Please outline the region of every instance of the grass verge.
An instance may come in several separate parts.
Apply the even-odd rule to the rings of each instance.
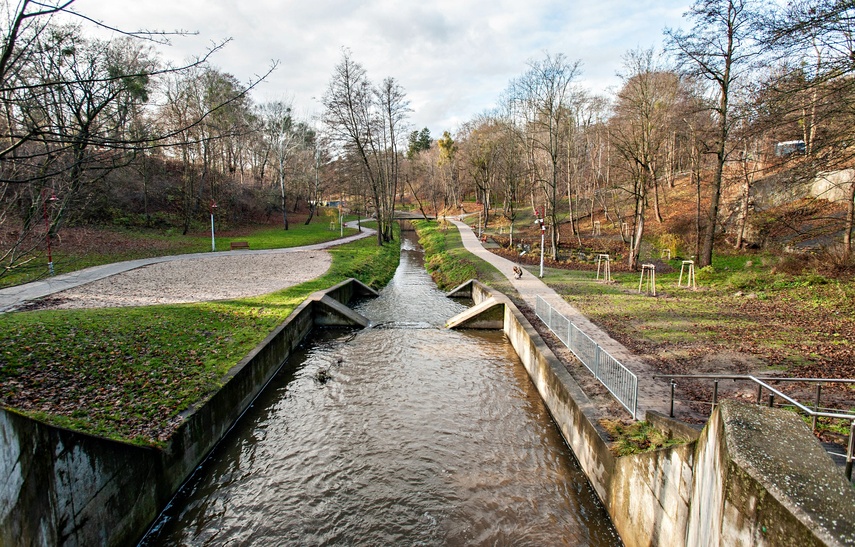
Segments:
[[[377,289],[390,280],[399,261],[399,245],[378,246],[372,237],[330,249],[333,259],[329,272],[314,280],[263,296],[237,300],[134,308],[79,310],[48,310],[0,314],[0,404],[49,423],[115,439],[147,445],[163,444],[179,422],[178,413],[196,403],[206,400],[221,384],[224,374],[274,329],[312,292],[329,287],[352,276]]]
[[[504,275],[491,265],[468,252],[463,246],[459,231],[453,226],[446,225],[445,230],[437,221],[413,221],[419,237],[419,242],[425,250],[426,268],[440,289],[447,291],[471,279],[477,279],[507,294],[515,291]]]

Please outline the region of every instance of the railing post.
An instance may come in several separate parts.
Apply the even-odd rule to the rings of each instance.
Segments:
[[[762,385],[758,385],[757,397],[756,404],[759,405],[762,403],[762,392],[763,388]]]
[[[846,462],[846,466],[845,470],[847,479],[851,481],[852,476],[853,458],[853,453],[855,453],[855,420],[853,420],[850,426],[850,433],[848,442],[848,446]]]
[[[712,403],[711,408],[711,414],[713,413],[717,405],[718,390],[719,384],[719,383],[718,379],[714,380],[714,387]]]
[[[600,380],[599,356],[600,354],[600,348],[599,344],[596,344],[595,349],[594,355],[594,359],[595,377]]]
[[[676,383],[672,378],[670,384],[671,389],[670,412],[670,417],[674,419],[674,407],[675,391]],[[636,386],[636,390],[637,392],[637,388]]]
[[[820,400],[821,396],[821,390],[822,384],[817,382],[816,389],[816,394],[814,411],[817,412],[819,411]],[[816,432],[817,426],[818,416],[814,415],[812,418],[812,431]]]
[[[769,397],[769,402],[768,404],[769,408],[773,408],[774,406],[774,398],[775,398],[774,394],[770,394]]]
[[[633,409],[632,416],[634,420],[637,420],[638,393],[638,390],[637,377],[634,386],[634,396]]]

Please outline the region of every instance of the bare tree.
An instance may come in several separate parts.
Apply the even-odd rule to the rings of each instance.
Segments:
[[[697,0],[686,14],[694,26],[690,32],[668,29],[666,33],[669,45],[676,55],[682,66],[688,73],[708,81],[715,96],[709,107],[716,117],[717,129],[714,140],[710,148],[716,160],[712,183],[710,204],[704,229],[698,264],[703,267],[711,264],[720,203],[724,167],[732,148],[729,138],[734,121],[731,100],[742,80],[750,69],[751,61],[758,51],[754,39],[755,28],[752,23],[757,7],[752,0]]]
[[[546,212],[549,216],[551,255],[554,260],[557,256],[559,239],[558,222],[558,204],[560,192],[561,157],[566,151],[565,145],[573,122],[574,110],[577,106],[579,91],[572,87],[579,73],[579,61],[571,62],[561,54],[554,55],[547,54],[543,60],[530,62],[528,71],[520,78],[512,82],[509,94],[516,105],[515,112],[522,116],[532,168],[537,154],[544,154],[547,164],[546,173],[535,176],[543,191],[548,205]]]
[[[48,217],[47,237],[53,234],[68,210],[84,211],[85,207],[66,207],[73,199],[86,206],[87,197],[98,196],[91,183],[103,180],[112,170],[128,165],[136,155],[155,148],[170,146],[222,105],[236,101],[234,95],[191,118],[187,118],[184,126],[161,132],[154,131],[158,125],[150,122],[148,131],[139,131],[145,117],[157,109],[152,100],[153,90],[160,79],[202,66],[223,44],[216,45],[204,55],[181,67],[162,66],[149,47],[152,42],[163,42],[167,33],[145,32],[126,32],[108,27],[72,10],[73,0],[22,1],[5,6],[4,19],[0,20],[0,35],[3,39],[0,59],[0,194],[3,198],[0,222],[17,222],[18,240],[5,244],[0,254],[3,264],[0,276],[25,263],[36,252],[38,239],[33,237],[41,223],[33,221],[42,213]],[[51,18],[59,12],[109,29],[124,36],[110,40],[88,39],[80,26],[56,24]],[[42,201],[55,193],[59,195],[59,202],[48,209]],[[243,96],[254,84],[237,92]]]
[[[851,62],[855,56],[855,5],[851,2],[832,0],[795,0],[764,21],[766,51],[779,63],[778,70],[773,71],[766,90],[775,119],[801,127],[808,159],[806,176],[814,176],[818,171],[839,169],[855,165],[855,150],[851,145],[855,120],[855,65]],[[855,234],[855,181],[850,181],[844,192],[846,196],[846,212],[842,239],[844,259],[848,260],[851,256]]]
[[[628,266],[635,269],[638,262],[641,243],[644,233],[648,193],[652,189],[655,218],[661,223],[662,217],[659,208],[659,182],[666,163],[665,150],[671,136],[671,118],[674,114],[679,92],[679,79],[678,75],[661,67],[653,50],[638,50],[629,51],[625,58],[624,85],[618,93],[615,115],[610,124],[610,136],[615,149],[624,160],[623,164],[630,179],[629,193],[633,202],[633,234],[631,239]]]
[[[289,225],[287,209],[287,174],[291,163],[300,150],[310,148],[314,137],[313,133],[305,123],[295,121],[292,116],[292,109],[291,105],[282,101],[276,101],[262,105],[261,110],[264,121],[264,133],[268,141],[270,149],[273,155],[283,220],[283,226],[285,230],[289,230]]]
[[[403,126],[409,107],[403,90],[392,77],[385,79],[379,87],[374,88],[368,79],[364,68],[350,57],[349,52],[344,51],[340,63],[335,67],[333,75],[323,99],[325,107],[324,121],[330,129],[331,136],[360,160],[367,181],[371,189],[378,226],[378,245],[390,241],[393,235],[392,229],[399,173],[399,142],[403,136]]]

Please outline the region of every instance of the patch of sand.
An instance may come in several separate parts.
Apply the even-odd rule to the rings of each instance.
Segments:
[[[262,295],[307,281],[323,275],[331,266],[331,256],[326,251],[297,251],[271,254],[246,254],[196,259],[184,259],[158,263],[132,270],[55,294],[42,300],[39,307],[57,309],[136,306],[159,304],[169,304],[230,299]]]

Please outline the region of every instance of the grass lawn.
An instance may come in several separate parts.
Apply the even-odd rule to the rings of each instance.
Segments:
[[[595,323],[665,374],[732,374],[769,373],[785,377],[855,378],[855,284],[851,278],[829,278],[814,272],[790,274],[775,255],[731,255],[724,253],[715,256],[713,266],[697,271],[697,291],[677,286],[681,261],[671,261],[657,273],[657,297],[638,292],[640,272],[613,273],[614,283],[596,282],[596,271],[546,267],[544,281]],[[505,277],[463,249],[456,230],[440,231],[432,223],[418,223],[430,270],[439,287],[449,289],[473,276],[509,294],[513,293]],[[824,387],[823,404],[848,409],[855,407],[852,388],[837,384]],[[805,400],[812,400],[813,387],[778,386]],[[690,395],[709,401],[707,382]],[[530,265],[526,267],[536,274],[538,267]]]
[[[281,323],[308,295],[352,276],[376,288],[385,285],[394,273],[400,255],[397,243],[378,247],[374,238],[368,238],[330,249],[333,259],[331,269],[319,279],[267,295],[239,300],[131,308],[83,310],[48,310],[0,314],[0,401],[3,405],[50,423],[98,435],[143,444],[158,444],[167,439],[179,421],[177,414],[191,405],[207,399],[219,386],[224,374]],[[262,235],[253,241],[275,243],[273,235]]]
[[[615,273],[613,284],[595,283],[593,272],[549,269],[544,280],[568,301],[626,345],[658,363],[662,370],[673,373],[707,372],[697,369],[705,357],[724,352],[743,354],[757,359],[754,363],[760,367],[780,370],[792,375],[849,378],[855,375],[855,288],[851,280],[826,278],[815,274],[794,276],[774,271],[774,260],[768,257],[722,256],[714,260],[713,267],[698,271],[698,291],[678,287],[679,262],[673,262],[674,272],[657,275],[657,298],[638,292],[640,273]],[[731,373],[753,372],[739,368],[752,365],[750,360],[736,364]]]

